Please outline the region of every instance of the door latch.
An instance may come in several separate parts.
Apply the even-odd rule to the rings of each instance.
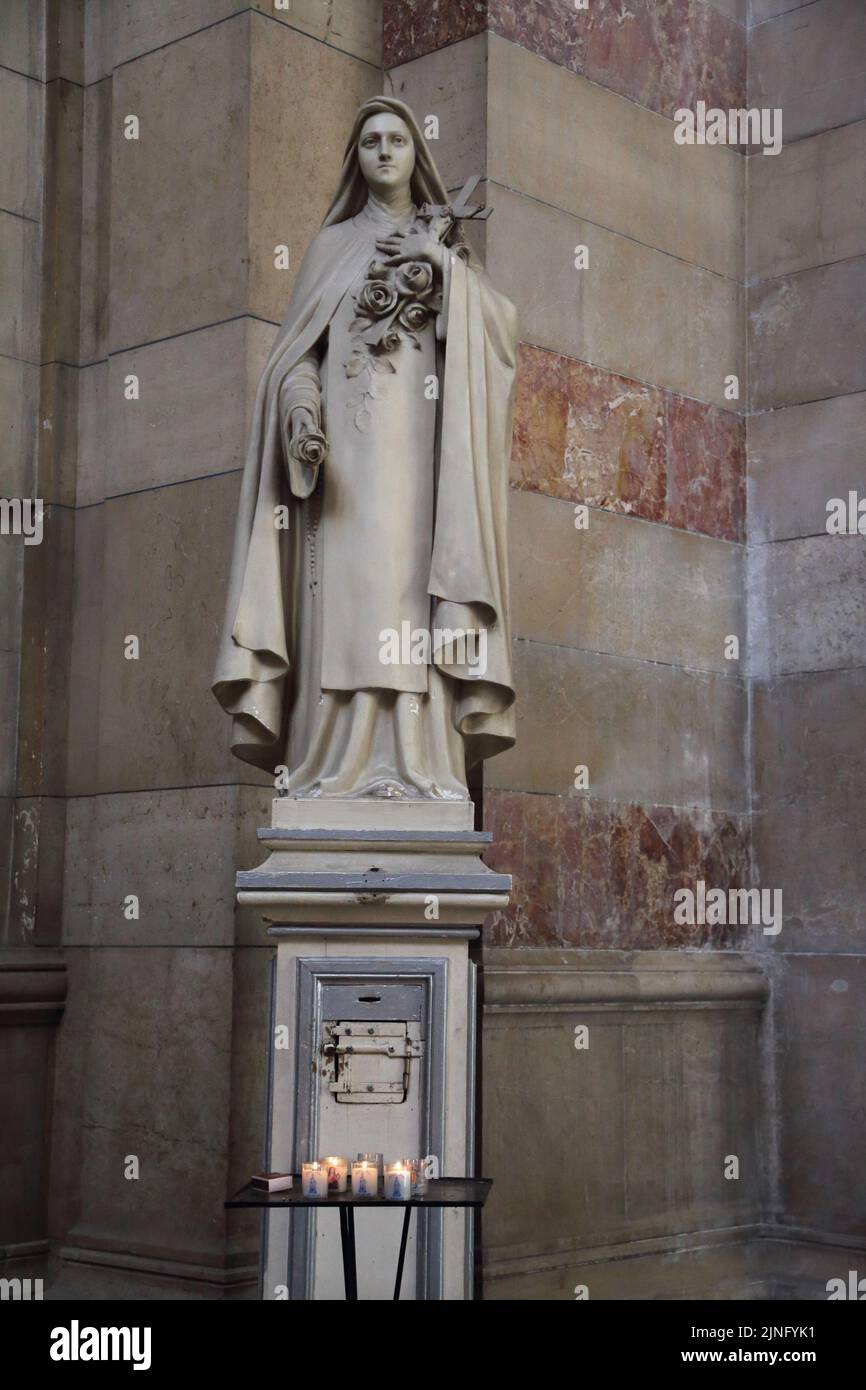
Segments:
[[[401,1022],[332,1021],[325,1023],[322,1051],[326,1061],[326,1074],[330,1077],[329,1088],[338,1102],[361,1104],[404,1103],[409,1092],[411,1060],[422,1056],[423,1044],[419,1034],[419,1023]]]

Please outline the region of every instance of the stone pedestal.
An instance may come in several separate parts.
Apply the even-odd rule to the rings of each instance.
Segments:
[[[238,901],[259,910],[278,944],[273,978],[266,1167],[299,1172],[302,1161],[332,1153],[353,1158],[358,1152],[382,1152],[386,1159],[434,1154],[443,1175],[473,1175],[475,1043],[475,970],[468,951],[486,913],[507,903],[511,880],[486,868],[480,855],[492,836],[472,830],[472,803],[282,800],[273,801],[272,826],[257,833],[270,854],[259,869],[237,874]],[[342,1298],[337,1217],[323,1212],[274,1213],[264,1219],[263,1298]],[[413,1214],[403,1297],[422,1299],[471,1298],[471,1216],[456,1210]],[[360,1298],[390,1298],[397,1257],[400,1213],[377,1209],[356,1214]]]

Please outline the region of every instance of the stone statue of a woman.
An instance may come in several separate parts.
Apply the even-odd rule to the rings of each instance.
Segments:
[[[517,313],[492,287],[466,244],[422,134],[408,106],[387,96],[363,102],[354,121],[336,196],[304,260],[257,393],[240,502],[226,615],[214,677],[214,694],[233,719],[234,754],[268,771],[286,766],[288,796],[467,799],[466,768],[514,743],[506,524]]]

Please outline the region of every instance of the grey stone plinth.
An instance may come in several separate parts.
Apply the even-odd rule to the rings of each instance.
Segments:
[[[279,799],[274,802],[273,825],[257,832],[269,856],[259,868],[237,873],[238,902],[256,908],[269,922],[316,926],[390,926],[432,928],[479,925],[488,912],[507,905],[512,877],[489,870],[480,857],[493,837],[471,829],[472,803],[384,802],[364,799],[348,802]]]

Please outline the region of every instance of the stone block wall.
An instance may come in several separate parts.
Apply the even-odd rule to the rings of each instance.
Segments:
[[[476,172],[492,218],[470,228],[492,277],[521,313],[510,523],[519,742],[485,768],[483,819],[496,838],[491,864],[515,875],[515,901],[485,931],[480,1158],[495,1184],[478,1259],[486,1298],[567,1298],[815,1296],[858,1249],[861,1003],[862,539],[826,535],[826,499],[865,487],[863,410],[862,7],[857,0],[629,0],[543,0],[292,0],[289,10],[237,0],[8,0],[0,29],[0,109],[14,138],[0,181],[0,244],[6,265],[0,367],[5,452],[0,493],[46,498],[45,544],[0,544],[0,726],[0,896],[5,1058],[31,1058],[10,1152],[31,1156],[27,1203],[0,1241],[22,1263],[50,1250],[54,1291],[95,1296],[252,1297],[259,1229],[221,1206],[260,1158],[269,949],[257,919],[233,908],[233,872],[256,862],[255,827],[268,817],[269,781],[230,757],[228,723],[208,692],[252,397],[302,254],[328,204],[357,102],[385,89],[439,122],[434,152],[450,190]],[[674,112],[697,103],[783,106],[785,145],[779,157],[674,142]],[[677,925],[673,893],[702,879],[715,888],[759,883],[784,889],[785,927],[775,943],[756,928]],[[40,1150],[32,1108],[48,1117]]]
[[[866,891],[866,757],[863,738],[866,649],[864,535],[827,534],[828,502],[866,494],[866,12],[858,0],[820,0],[804,6],[788,2],[755,5],[760,22],[750,31],[750,102],[783,108],[785,144],[778,158],[749,157],[748,252],[751,411],[748,422],[748,597],[751,628],[753,835],[756,869],[764,886],[783,891],[785,928],[764,943],[773,980],[778,1168],[770,1205],[771,1269],[781,1296],[825,1297],[826,1281],[863,1267],[866,1146],[863,1131],[866,993],[863,908]]]
[[[562,1298],[585,1285],[591,1297],[716,1296],[736,1285],[763,1287],[755,1244],[767,1178],[763,1099],[759,1080],[764,996],[741,953],[754,945],[752,930],[675,925],[673,892],[702,878],[720,888],[749,882],[748,689],[742,662],[725,658],[726,638],[745,640],[745,156],[736,149],[677,145],[672,115],[683,104],[745,104],[747,36],[739,6],[681,2],[663,15],[657,5],[544,5],[418,5],[385,0],[385,61],[390,90],[439,120],[437,152],[451,188],[480,172],[492,214],[482,233],[487,269],[520,309],[521,338],[512,469],[511,552],[518,707],[518,745],[485,767],[484,821],[496,838],[491,862],[515,874],[514,904],[490,923],[484,960],[482,1165],[496,1182],[483,1229],[483,1288],[490,1298]],[[535,1135],[531,1164],[512,1160],[518,1136]],[[724,1180],[724,1158],[735,1152],[743,1164],[740,1182]],[[575,1027],[588,1027],[588,1051],[575,1050]],[[577,506],[588,508],[586,530],[575,527]],[[736,400],[725,393],[730,374],[741,384]]]

